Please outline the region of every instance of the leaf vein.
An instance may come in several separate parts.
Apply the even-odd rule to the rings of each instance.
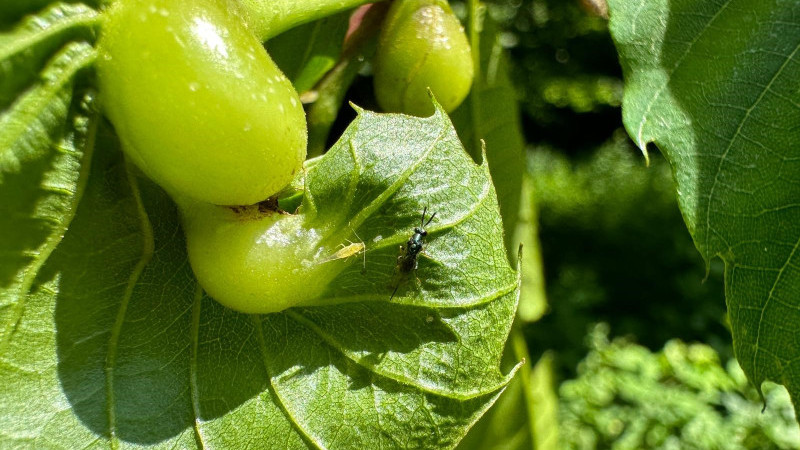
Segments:
[[[730,152],[737,137],[743,137],[742,129],[749,118],[752,112],[765,96],[773,84],[783,72],[788,65],[794,58],[800,48],[800,43],[795,48],[791,55],[787,57],[781,66],[772,77],[767,85],[749,108],[739,123],[736,130],[729,140],[728,144],[719,160],[713,182],[708,194],[706,204],[706,227],[704,255],[707,255],[710,249],[709,244],[711,221],[711,206],[717,185],[720,183],[720,176],[723,164],[726,160],[729,153]]]
[[[116,435],[115,399],[113,378],[120,335],[130,301],[137,283],[145,268],[152,258],[154,250],[154,233],[147,212],[144,206],[141,194],[131,162],[126,158],[124,163],[126,170],[126,180],[131,190],[131,194],[135,201],[142,238],[142,245],[140,258],[129,277],[127,286],[122,298],[111,333],[104,367],[106,394],[106,412],[111,440],[110,444],[112,448],[117,448],[119,444]]]
[[[326,332],[315,323],[298,312],[289,310],[286,315],[290,317],[303,327],[307,328],[316,334],[331,348],[339,354],[373,374],[407,386],[411,386],[421,391],[443,397],[463,401],[467,400],[496,391],[505,385],[505,379],[502,383],[491,387],[487,390],[468,393],[457,393],[454,391],[446,391],[434,386],[430,386],[419,379],[415,379],[404,375],[400,373],[391,372],[384,370],[378,366],[367,363],[365,363],[364,358],[360,358],[345,349],[345,346],[334,337]],[[420,363],[417,367],[419,376],[422,365]],[[458,372],[457,368],[454,372]]]
[[[437,137],[432,141],[430,145],[413,164],[409,165],[404,171],[400,173],[396,180],[371,202],[363,208],[350,222],[352,228],[356,229],[395,193],[396,193],[409,177],[430,154],[442,140],[448,129],[443,124]]]
[[[64,218],[59,224],[58,228],[49,236],[39,251],[36,252],[38,257],[24,273],[23,280],[18,289],[17,302],[12,305],[14,309],[0,336],[0,356],[4,353],[7,346],[15,333],[24,312],[26,301],[38,272],[44,265],[61,241],[75,216],[78,205],[82,197],[89,175],[94,145],[95,134],[97,129],[98,115],[92,115],[89,119],[90,123],[87,134],[85,147],[80,170],[76,184],[76,190],[69,208]]]
[[[703,30],[697,34],[693,40],[689,42],[685,51],[676,61],[673,67],[667,73],[667,78],[671,77],[678,69],[686,58],[691,52],[704,33],[724,10],[731,4],[732,0],[727,0],[714,15],[710,17],[707,23],[703,26]],[[656,91],[646,107],[641,119],[637,133],[637,144],[644,152],[646,148],[643,135],[645,126],[648,120],[648,116],[663,92],[667,90],[667,84],[665,83]],[[639,4],[643,7],[649,0],[644,0]],[[635,20],[632,28],[635,32]]]
[[[312,436],[306,432],[294,416],[287,406],[284,399],[280,395],[273,382],[273,378],[269,370],[268,355],[268,351],[262,328],[263,325],[259,315],[250,315],[254,327],[257,331],[256,335],[258,342],[261,355],[268,382],[268,388],[274,394],[274,398],[278,401],[280,408],[287,417],[292,425],[307,441],[312,443],[320,449],[326,448]],[[283,334],[288,336],[288,333]]]
[[[761,313],[758,321],[756,337],[754,345],[754,350],[752,363],[753,370],[757,369],[758,356],[761,349],[759,345],[762,329],[762,325],[764,321],[765,313],[769,305],[775,294],[775,290],[783,276],[786,268],[791,266],[791,262],[800,245],[800,239],[799,237],[786,261],[781,268],[778,273],[761,310]]]
[[[201,312],[203,293],[202,289],[198,284],[196,287],[192,309],[191,336],[191,343],[192,349],[190,363],[190,387],[193,416],[194,414],[193,426],[195,441],[199,448],[206,448],[205,440],[203,434],[201,426],[202,422],[201,419],[200,396],[198,384],[198,376],[197,365],[199,341],[200,316]]]

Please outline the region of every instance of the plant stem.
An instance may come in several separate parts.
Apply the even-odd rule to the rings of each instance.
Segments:
[[[388,5],[371,5],[363,16],[358,27],[347,39],[340,60],[336,65],[315,87],[318,97],[310,107],[307,116],[309,129],[308,158],[320,155],[325,151],[328,136],[332,125],[338,114],[346,93],[359,71],[372,56],[376,47],[377,35]]]
[[[374,2],[377,0],[238,0],[246,15],[251,31],[263,41],[267,40],[289,29],[301,24],[315,20],[368,3]]]

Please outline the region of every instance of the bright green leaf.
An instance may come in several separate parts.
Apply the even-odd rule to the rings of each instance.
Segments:
[[[796,82],[800,77],[800,24],[797,17],[797,3],[789,0],[707,2],[662,0],[633,3],[620,0],[611,0],[611,30],[619,50],[626,81],[623,105],[624,121],[629,133],[643,150],[651,141],[662,150],[673,167],[681,210],[697,246],[707,261],[718,255],[726,263],[726,293],[736,355],[748,377],[758,386],[767,379],[785,384],[797,405],[800,398],[800,202],[800,91]]]
[[[64,0],[56,2],[52,0],[4,0],[0,5],[0,28],[17,23],[28,14],[40,14],[36,11],[52,6],[56,8],[70,8],[75,7],[77,8],[90,7],[95,9],[102,0]]]
[[[528,323],[539,320],[547,311],[547,301],[539,232],[538,212],[535,197],[532,177],[525,172],[522,179],[521,194],[521,199],[517,225],[514,236],[516,241],[523,245],[523,257],[520,262],[521,276],[521,285],[520,300],[518,308],[518,319]]]
[[[349,299],[355,302],[288,310],[258,317],[232,312],[201,293],[188,264],[177,210],[168,197],[122,158],[113,134],[101,128],[85,193],[68,230],[26,294],[13,333],[3,336],[0,360],[0,446],[156,445],[160,447],[239,446],[254,442],[266,448],[324,448],[453,447],[498,396],[510,378],[499,371],[502,350],[514,316],[519,279],[506,260],[497,203],[486,166],[476,166],[462,148],[444,113],[423,119],[362,112],[335,147],[306,168],[303,208],[311,220],[326,224],[332,241],[363,239],[367,253],[352,256],[350,264],[329,287],[330,303]],[[399,245],[407,241],[425,206],[436,213],[416,273],[402,281],[394,301],[389,303]]]
[[[27,18],[10,31],[0,33],[0,108],[6,109],[12,101],[16,99],[21,91],[35,84],[47,61],[70,41],[81,42],[93,42],[98,15],[94,10],[80,4],[74,5],[57,3],[38,14]]]

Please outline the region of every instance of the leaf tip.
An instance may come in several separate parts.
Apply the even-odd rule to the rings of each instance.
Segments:
[[[510,382],[517,373],[521,367],[527,363],[527,361],[525,357],[523,357],[509,372],[507,376],[505,381],[506,383]]]
[[[365,111],[365,110],[351,101],[350,100],[349,104],[355,111],[359,116],[363,114]]]
[[[430,98],[434,107],[434,114],[431,116],[438,117],[448,117],[447,113],[440,103],[439,103],[430,87],[428,87],[427,90],[428,95]]]
[[[645,159],[645,163],[646,167],[650,168],[650,161],[649,152],[647,148],[648,143],[641,140],[639,140],[638,142],[637,140],[637,145],[642,153]]]

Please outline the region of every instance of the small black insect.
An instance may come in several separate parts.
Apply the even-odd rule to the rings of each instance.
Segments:
[[[436,215],[434,212],[425,223],[425,216],[427,212],[427,207],[425,207],[422,214],[420,226],[414,228],[414,232],[407,242],[405,248],[399,247],[403,254],[398,257],[397,270],[400,274],[401,278],[413,271],[417,269],[418,264],[417,257],[422,252],[424,243],[423,238],[427,236],[427,232],[425,229],[431,222]],[[392,300],[397,291],[401,280],[399,279],[389,300]]]

